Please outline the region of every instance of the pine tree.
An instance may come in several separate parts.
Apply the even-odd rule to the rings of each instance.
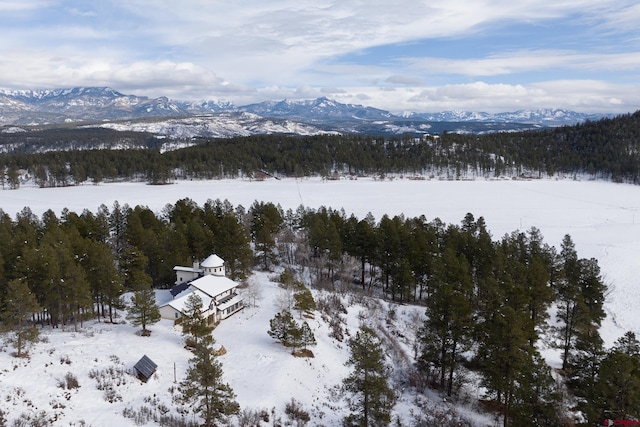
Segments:
[[[235,395],[231,387],[227,384],[222,382],[222,364],[218,361],[213,347],[215,342],[212,336],[208,335],[201,339],[200,343],[195,347],[194,356],[190,361],[190,365],[185,379],[180,383],[183,402],[192,405],[196,413],[200,414],[204,421],[203,426],[215,426],[217,421],[225,422],[229,416],[239,413],[239,406],[235,400]]]
[[[92,241],[88,243],[86,251],[87,255],[81,262],[85,270],[87,277],[91,277],[91,284],[93,296],[98,316],[108,317],[110,322],[113,323],[114,311],[118,309],[123,309],[124,305],[121,298],[125,288],[122,284],[122,278],[116,267],[111,250],[106,243]],[[108,307],[108,316],[105,312],[105,306]]]
[[[151,277],[145,272],[148,265],[148,259],[137,247],[126,247],[120,257],[120,267],[124,280],[124,284],[125,288],[132,291],[143,290],[151,287],[152,283]]]
[[[614,347],[604,359],[600,366],[597,387],[597,398],[596,403],[599,407],[597,412],[598,422],[602,419],[638,419],[640,415],[640,356],[626,353],[622,347],[618,348]]]
[[[640,357],[640,342],[637,338],[634,332],[628,330],[624,335],[617,340],[614,347],[616,350],[631,356]]]
[[[20,184],[20,177],[18,169],[15,164],[11,164],[7,170],[7,183],[9,184],[9,188],[11,189],[15,189],[19,188]]]
[[[580,288],[579,290],[580,272],[580,267],[574,243],[569,235],[565,235],[561,245],[561,278],[557,286],[558,298],[558,308],[557,319],[561,321],[561,325],[558,329],[560,340],[560,347],[563,351],[562,360],[562,368],[567,370],[570,352],[574,345],[576,325],[579,312]]]
[[[376,236],[374,230],[375,219],[368,220],[362,220],[358,221],[353,215],[349,220],[350,228],[345,240],[345,246],[348,253],[357,258],[360,262],[360,280],[363,290],[366,288],[365,281],[366,262],[371,262],[373,257],[376,252]]]
[[[577,340],[568,363],[569,368],[566,373],[567,385],[570,389],[576,398],[577,402],[576,408],[583,413],[589,422],[594,424],[600,420],[601,414],[600,409],[597,404],[598,382],[600,366],[606,355],[602,338],[597,330],[594,330],[589,333],[580,335]]]
[[[392,286],[392,277],[394,269],[397,265],[402,253],[400,246],[399,226],[400,220],[397,216],[392,219],[384,214],[376,231],[377,241],[378,241],[377,248],[378,250],[375,261],[380,267],[382,275],[383,289],[386,292],[391,292],[392,299],[395,300],[395,295],[396,287]]]
[[[471,278],[468,271],[468,264],[464,255],[457,256],[451,248],[446,248],[442,262],[438,259],[435,263],[432,293],[428,301],[426,313],[427,318],[419,333],[422,349],[419,365],[425,370],[432,366],[439,370],[440,387],[445,388],[450,397],[453,391],[453,381],[458,362],[459,354],[466,350],[472,328],[472,309],[470,303],[472,291]]]
[[[282,226],[283,220],[280,212],[276,206],[272,203],[256,202],[251,207],[249,211],[251,218],[251,235],[254,242],[256,251],[261,257],[264,269],[268,270],[272,264],[277,261],[275,252],[276,244],[275,236]]]
[[[161,317],[159,309],[156,303],[154,290],[149,287],[149,288],[136,291],[132,296],[130,304],[128,308],[127,320],[131,322],[133,326],[142,326],[142,332],[144,336],[148,336],[151,332],[146,329],[146,325],[150,325],[158,322]]]
[[[314,335],[308,323],[304,321],[300,328],[301,332],[301,344],[304,349],[311,345],[315,345],[316,344],[316,340]]]
[[[303,289],[294,293],[294,299],[295,303],[294,305],[294,309],[299,311],[301,316],[303,312],[308,311],[312,311],[316,309],[316,303],[310,290],[302,285]]]
[[[3,329],[10,331],[14,334],[9,340],[16,349],[16,356],[21,357],[25,355],[25,349],[32,343],[36,342],[38,338],[38,331],[34,325],[28,325],[29,318],[40,309],[34,294],[30,290],[26,282],[21,279],[16,279],[8,282],[7,292],[5,296],[3,309],[0,315],[2,322]]]
[[[599,370],[606,355],[604,350],[603,341],[599,332],[600,326],[605,314],[603,307],[605,287],[600,277],[599,268],[595,260],[580,259],[579,263],[580,269],[580,293],[577,301],[574,332],[575,339],[568,355],[566,373],[568,385],[578,399],[578,407],[589,420],[595,422],[601,417],[600,409],[595,403],[597,399]],[[633,343],[632,339],[628,337],[627,343]]]
[[[45,225],[45,231],[38,250],[42,255],[43,260],[48,266],[47,279],[44,285],[46,289],[44,293],[46,301],[43,305],[48,311],[54,324],[60,323],[64,328],[69,321],[73,321],[75,330],[78,326],[78,319],[81,323],[85,313],[93,308],[90,285],[85,272],[78,262],[80,257],[76,254],[85,254],[84,242],[77,229],[70,227],[62,227],[51,210],[43,215],[43,221]]]
[[[187,298],[183,315],[181,319],[182,333],[187,336],[187,346],[197,346],[200,339],[212,333],[213,327],[209,325],[207,319],[204,317],[203,312],[204,311],[202,298],[194,292],[190,295]]]
[[[391,418],[391,411],[395,403],[395,396],[387,381],[390,371],[384,360],[384,355],[382,346],[374,331],[367,327],[361,327],[354,338],[349,341],[350,357],[346,364],[353,367],[352,373],[343,380],[344,389],[351,394],[350,403],[351,412],[345,419],[345,426],[359,426],[363,427],[389,425]]]
[[[277,340],[287,347],[292,347],[296,345],[296,342],[299,338],[299,327],[295,321],[290,311],[284,310],[281,312],[276,314],[273,319],[270,320],[270,328],[268,332],[268,335]]]
[[[483,324],[482,329],[484,334],[479,347],[483,378],[482,382],[487,391],[503,407],[503,426],[508,427],[511,423],[511,419],[517,400],[520,385],[518,380],[532,365],[531,361],[535,351],[527,336],[528,320],[526,313],[516,311],[512,306],[504,305],[496,309],[492,318]]]
[[[546,362],[536,350],[528,362],[525,368],[518,373],[516,380],[517,386],[514,391],[512,402],[511,417],[510,424],[516,426],[538,426],[557,427],[561,425],[559,417],[560,411],[559,396],[556,390],[556,383],[551,375],[551,371]]]
[[[112,211],[108,216],[108,222],[111,233],[112,246],[115,253],[121,254],[126,245],[126,237],[125,233],[127,222],[128,212],[130,211],[130,207],[126,204],[122,207],[116,199],[113,205]]]
[[[214,232],[216,245],[216,252],[227,262],[229,276],[232,280],[243,279],[249,274],[253,259],[253,253],[249,244],[250,238],[248,233],[232,211],[224,214],[220,219],[218,229]]]

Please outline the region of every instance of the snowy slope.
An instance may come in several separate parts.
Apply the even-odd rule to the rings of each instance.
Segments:
[[[141,337],[140,332],[122,321],[115,325],[88,321],[78,332],[46,329],[42,332],[44,341],[31,349],[29,359],[17,359],[10,356],[11,348],[6,346],[0,354],[0,408],[11,422],[20,417],[37,418],[39,414],[46,414],[47,425],[59,426],[70,425],[115,426],[141,425],[131,416],[125,418],[124,413],[140,414],[143,407],[151,413],[161,414],[160,408],[167,408],[166,414],[192,421],[198,420],[189,408],[174,402],[172,390],[184,377],[191,354],[183,348],[183,337],[174,329],[171,321],[164,320],[150,327],[151,337]],[[410,348],[421,314],[420,308],[393,306],[397,313],[397,322],[387,323],[389,304],[372,299],[344,300],[349,313],[342,315],[345,339],[331,339],[326,317],[317,312],[313,319],[307,319],[319,343],[312,347],[314,358],[298,358],[291,355],[290,351],[268,336],[269,320],[286,306],[286,291],[271,281],[266,273],[256,273],[251,279],[261,290],[255,306],[250,306],[221,323],[213,332],[218,345],[225,347],[227,353],[219,357],[224,369],[224,380],[232,386],[242,409],[267,412],[272,419],[286,419],[285,406],[293,398],[310,414],[312,426],[337,426],[348,412],[344,399],[335,391],[350,370],[343,365],[349,356],[346,339],[353,335],[363,321],[382,335],[407,337],[404,341],[395,342],[397,349],[388,348],[388,363],[397,364],[398,359],[410,361]],[[415,396],[408,390],[399,397],[394,415],[406,425],[412,425],[411,409],[418,411],[413,402]],[[133,376],[132,367],[145,354],[159,366],[156,372],[145,384]],[[59,385],[70,372],[78,380],[79,388],[65,389]],[[490,418],[463,407],[481,425],[488,425]],[[445,409],[452,406],[435,398],[429,405]],[[112,393],[100,388],[96,377],[111,385]],[[168,291],[159,291],[159,302],[166,300]],[[323,292],[314,291],[316,299],[322,298]]]
[[[134,121],[105,123],[97,126],[120,131],[148,132],[156,135],[176,139],[186,139],[195,137],[214,138],[222,138],[277,133],[303,135],[313,135],[328,133],[313,126],[284,119],[280,120],[268,119],[246,112],[233,112],[178,118],[169,118],[161,120],[145,121]]]

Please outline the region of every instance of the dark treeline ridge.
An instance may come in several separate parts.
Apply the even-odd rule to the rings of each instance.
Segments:
[[[503,415],[504,425],[572,425],[566,408],[572,406],[584,415],[584,422],[592,425],[606,418],[640,417],[640,344],[632,333],[625,335],[612,349],[606,350],[599,333],[606,289],[596,260],[579,258],[570,236],[566,235],[559,250],[545,243],[539,230],[515,231],[494,241],[483,219],[467,214],[459,226],[421,217],[384,216],[377,221],[371,214],[362,219],[329,208],[284,210],[270,202],[255,202],[248,208],[213,199],[201,206],[186,198],[155,213],[145,206],[101,206],[96,213],[63,211],[59,217],[49,210],[38,219],[27,207],[13,219],[0,211],[0,318],[4,312],[7,292],[16,283],[27,285],[40,306],[33,319],[36,324],[75,327],[86,318],[114,320],[122,307],[121,296],[125,291],[172,286],[174,265],[188,265],[215,252],[225,260],[230,278],[242,281],[253,267],[271,270],[276,264],[305,279],[311,288],[362,296],[381,296],[400,303],[421,304],[427,316],[418,331],[414,348],[416,364],[399,375],[420,392],[433,386],[454,397],[469,370],[478,373],[486,390],[487,407]],[[563,364],[558,383],[538,351],[543,336],[561,350]],[[336,338],[342,335],[338,314],[333,325]],[[561,392],[564,384],[573,395]],[[553,305],[555,318],[548,318]]]
[[[21,132],[0,132],[0,147],[6,147],[10,151],[24,154],[51,151],[82,149],[89,147],[110,148],[157,148],[162,142],[149,133],[132,131],[119,131],[98,127],[80,127],[71,124],[67,125],[52,125],[39,127]]]
[[[632,183],[640,183],[640,112],[598,121],[546,130],[482,135],[462,135],[449,133],[417,139],[409,135],[391,139],[353,135],[290,136],[280,135],[263,135],[223,139],[183,141],[195,146],[161,153],[158,148],[162,141],[145,134],[92,129],[39,131],[38,143],[53,150],[62,137],[64,147],[83,148],[83,141],[103,139],[106,149],[51,151],[27,154],[0,154],[0,167],[4,167],[3,183],[14,189],[19,183],[18,170],[26,171],[40,187],[80,184],[88,181],[143,180],[156,184],[168,183],[175,179],[189,179],[251,177],[263,172],[280,176],[384,175],[388,174],[429,175],[454,179],[472,176],[496,177],[501,176],[586,176],[590,178]],[[139,149],[116,150],[112,147],[125,146],[136,138]],[[30,133],[10,134],[14,140],[32,137]],[[9,136],[0,134],[0,143]],[[46,145],[43,139],[51,139]]]

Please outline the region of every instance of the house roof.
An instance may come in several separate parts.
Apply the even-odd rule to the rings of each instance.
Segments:
[[[148,356],[144,355],[134,366],[134,368],[138,373],[141,376],[146,380],[152,376],[157,368],[157,364],[154,363]]]
[[[239,302],[243,300],[242,296],[238,295],[217,306],[218,310],[225,310],[226,308],[230,307]]]
[[[222,276],[207,275],[190,282],[190,286],[206,294],[211,298],[215,297],[238,286],[238,284],[229,278]]]
[[[189,288],[190,281],[189,283],[189,281],[178,284],[171,288],[170,292],[173,298],[174,298],[178,295],[184,291]]]
[[[196,289],[192,292],[186,292],[181,296],[166,303],[162,306],[169,306],[171,307],[180,313],[184,314],[184,311],[186,306],[187,300],[192,293],[196,293],[202,299],[203,305],[203,310],[207,310],[210,306],[213,298],[205,293],[202,292]]]
[[[214,254],[212,254],[203,261],[200,265],[204,268],[209,268],[222,267],[224,264],[224,260],[218,256]]]
[[[198,269],[192,267],[176,266],[172,269],[175,271],[183,271],[195,273],[200,273],[204,270],[198,268]]]

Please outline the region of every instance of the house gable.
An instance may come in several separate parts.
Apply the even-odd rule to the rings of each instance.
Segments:
[[[202,299],[204,315],[208,315],[209,310],[212,308],[213,298],[206,294],[195,289],[193,290],[184,292],[181,296],[170,301],[160,307],[161,315],[162,317],[170,319],[177,319],[184,315],[188,298],[193,292]]]

